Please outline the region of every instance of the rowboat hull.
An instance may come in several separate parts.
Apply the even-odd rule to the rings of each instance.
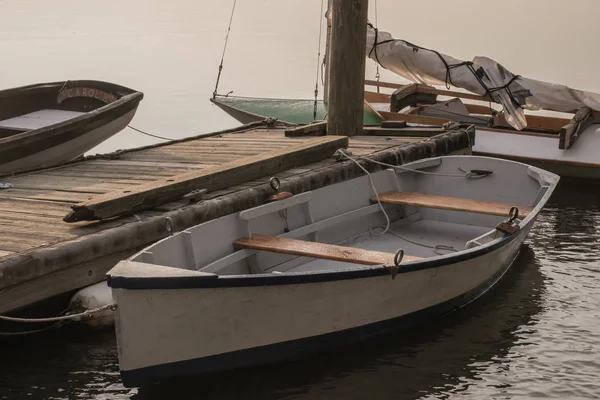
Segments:
[[[77,158],[125,128],[133,118],[143,94],[134,90],[107,82],[95,81],[68,81],[39,84],[0,91],[0,176],[14,174],[59,165]]]
[[[197,226],[159,242],[119,264],[107,274],[117,308],[115,319],[121,374],[125,386],[143,386],[177,376],[238,368],[310,356],[333,347],[354,342],[389,331],[407,327],[444,314],[469,303],[488,291],[509,269],[538,214],[556,186],[558,177],[522,164],[492,158],[451,156],[408,164],[412,167],[447,175],[460,168],[492,170],[494,174],[480,179],[453,178],[387,170],[372,174],[373,183],[381,195],[391,222],[389,234],[376,235],[372,228],[382,225],[383,217],[378,204],[369,205],[372,194],[369,177],[361,177],[226,216]],[[398,206],[388,202],[398,188],[429,191],[428,202],[440,194],[462,193],[479,198],[473,205],[484,206],[479,200],[500,198],[513,204],[520,204],[524,217],[513,234],[505,234],[493,228],[504,219],[500,213],[454,204],[446,199],[437,205],[410,202]],[[252,242],[265,235],[278,235],[274,243],[291,239],[313,250],[325,243],[344,243],[341,258],[331,257],[339,246],[324,245],[329,253],[304,253],[301,247],[281,251],[261,247],[231,248]],[[400,247],[410,256],[394,270],[378,261],[365,266],[364,260],[344,261],[349,254],[389,254]],[[437,244],[449,245],[453,250],[440,252]]]
[[[134,109],[115,119],[95,129],[92,129],[72,139],[51,147],[41,146],[37,152],[4,164],[0,166],[0,176],[22,171],[45,168],[65,163],[74,159],[82,155],[89,150],[93,148],[127,127],[135,115],[136,110]]]
[[[115,292],[115,300],[119,306],[116,323],[121,334],[122,381],[127,386],[139,386],[174,376],[213,372],[276,362],[313,355],[336,346],[344,345],[420,323],[464,306],[489,290],[506,272],[517,255],[528,232],[526,228],[508,244],[478,257],[455,264],[435,267],[405,274],[392,281],[389,276],[280,286],[261,286],[237,288],[191,289],[162,289]],[[161,318],[147,318],[145,310]],[[231,336],[235,331],[235,341]]]

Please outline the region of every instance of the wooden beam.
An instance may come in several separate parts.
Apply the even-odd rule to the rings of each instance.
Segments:
[[[251,238],[243,238],[235,241],[234,245],[239,248],[252,249],[262,251],[301,256],[366,265],[394,265],[394,253],[389,253],[335,245],[278,237],[258,235],[256,234]],[[403,261],[413,261],[418,260],[421,258],[404,255]]]
[[[589,126],[599,122],[595,119],[595,115],[589,107],[583,107],[577,111],[577,112],[571,121],[563,127],[561,128],[560,133],[559,149],[568,149],[575,143],[578,138]]]
[[[285,130],[285,136],[288,137],[316,136],[322,136],[326,134],[327,122],[323,121],[301,126],[300,127],[290,128]]]
[[[397,121],[402,121],[410,123],[422,124],[423,125],[442,126],[451,121],[448,119],[434,117],[430,117],[412,114],[385,112],[379,112],[386,120]]]
[[[441,128],[412,127],[400,128],[369,127],[368,127],[363,127],[363,135],[368,136],[400,137],[430,137],[444,133],[449,132]]]
[[[527,126],[525,129],[529,128],[530,129],[542,130],[556,132],[560,132],[563,127],[569,123],[569,119],[550,117],[542,116],[526,115]],[[494,116],[494,126],[501,126],[510,127],[510,124],[506,120],[505,115],[501,113]]]
[[[455,91],[436,89],[438,88],[427,86],[428,85],[417,84],[417,92],[453,97],[468,99],[479,101],[488,102],[491,100],[487,98],[479,95],[468,93]],[[380,82],[369,80],[365,80],[365,85],[372,86],[376,86],[390,88],[401,88],[408,85],[385,82]]]
[[[368,91],[364,91],[364,96],[365,100],[371,103],[383,103],[388,104],[390,101],[390,95],[385,93],[380,93]]]
[[[94,197],[90,200],[73,206],[73,210],[64,218],[64,222],[69,222],[104,219],[155,207],[168,202],[180,199],[184,195],[196,189],[205,189],[213,191],[263,177],[276,174],[286,170],[322,160],[331,157],[335,150],[348,147],[348,137],[329,136],[315,139],[272,152],[244,158],[206,169],[186,173],[136,186],[126,190],[115,191]]]
[[[329,105],[328,112],[328,134],[352,136],[360,134],[363,126],[364,94],[364,83],[366,52],[366,36],[368,0],[333,0],[332,9],[332,16],[330,70]]]
[[[519,210],[519,214],[520,218],[524,218],[532,211],[532,207],[521,205],[516,205],[497,202],[473,200],[474,199],[459,198],[418,193],[402,192],[387,192],[389,193],[380,194],[379,198],[382,203],[393,204],[398,204],[446,210],[467,212],[508,217],[511,206],[517,206]],[[370,202],[377,202],[376,197],[372,197]]]
[[[492,115],[492,111],[489,106],[485,106],[472,104],[464,103],[464,105],[467,109],[469,113],[476,114],[488,115]]]
[[[419,92],[417,84],[407,85],[402,88],[400,88],[393,92],[390,97],[390,112],[399,112],[408,106],[415,107],[421,104],[432,105],[437,103],[437,95],[433,94]]]

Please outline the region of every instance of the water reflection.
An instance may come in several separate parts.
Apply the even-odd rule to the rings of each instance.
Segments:
[[[466,379],[474,379],[482,367],[502,359],[513,346],[523,345],[528,333],[535,330],[536,317],[542,309],[541,299],[545,286],[539,263],[531,249],[525,246],[516,263],[506,276],[491,292],[475,303],[451,315],[409,331],[397,333],[380,339],[345,348],[332,354],[300,362],[194,378],[140,391],[134,399],[185,398],[213,398],[224,399],[253,398],[308,399],[327,398],[362,399],[366,396],[373,398],[415,398],[431,396],[441,399],[456,390],[464,390],[460,383]]]
[[[560,184],[546,207],[542,212],[530,234],[528,240],[534,247],[542,249],[541,257],[545,260],[562,263],[571,262],[582,264],[587,264],[600,261],[600,191],[589,191],[589,185],[578,183],[566,182]]]

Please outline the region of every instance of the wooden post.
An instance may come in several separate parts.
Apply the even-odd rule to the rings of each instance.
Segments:
[[[362,133],[363,123],[365,66],[368,0],[333,0],[332,12],[331,47],[330,60],[328,123],[328,134],[333,135],[353,136]]]

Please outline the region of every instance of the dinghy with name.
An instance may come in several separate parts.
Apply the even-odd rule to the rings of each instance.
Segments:
[[[133,118],[139,104],[143,97],[142,93],[128,88],[107,82],[86,80],[88,81],[67,81],[37,84],[0,91],[0,176],[55,166],[75,159],[125,128]]]
[[[203,223],[160,241],[118,264],[107,275],[116,305],[115,321],[121,377],[125,386],[142,386],[177,376],[230,369],[306,357],[328,349],[396,329],[404,328],[462,307],[488,291],[509,268],[539,214],[559,181],[558,175],[517,162],[493,158],[469,156],[443,156],[398,166],[296,195],[282,191],[265,200],[265,204]],[[272,179],[272,188],[279,190],[277,179]],[[358,163],[349,153],[341,154]]]

